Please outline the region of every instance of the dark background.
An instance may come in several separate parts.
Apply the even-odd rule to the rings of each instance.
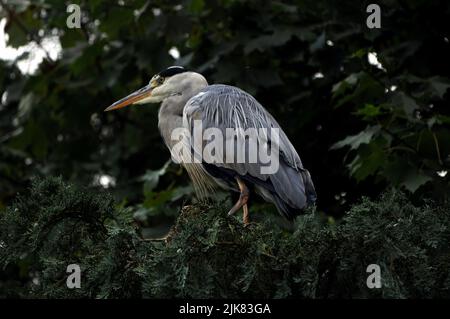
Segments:
[[[317,189],[319,210],[336,218],[363,196],[376,197],[387,188],[403,189],[415,202],[427,198],[444,202],[448,197],[450,155],[450,107],[448,101],[450,65],[450,15],[448,1],[377,1],[381,8],[381,29],[369,29],[366,25],[368,1],[208,1],[200,0],[178,1],[73,1],[81,6],[81,29],[69,29],[66,25],[68,2],[52,0],[23,2],[1,0],[0,18],[5,20],[9,46],[20,47],[32,41],[37,49],[51,36],[59,38],[62,49],[57,58],[45,58],[33,74],[22,74],[16,63],[31,54],[26,52],[13,61],[0,59],[0,210],[9,205],[18,193],[24,190],[34,176],[62,176],[64,180],[93,188],[108,187],[120,206],[131,207],[136,219],[147,225],[156,225],[177,215],[181,205],[192,200],[193,195],[186,175],[176,164],[165,165],[170,157],[157,131],[157,105],[143,105],[105,114],[102,110],[111,103],[148,83],[153,74],[171,65],[181,65],[203,74],[209,82],[235,85],[254,95],[276,118],[290,138],[313,177]],[[273,206],[254,203],[252,210],[273,210]],[[181,56],[177,60],[168,53],[174,46]],[[373,61],[375,54],[380,64]]]

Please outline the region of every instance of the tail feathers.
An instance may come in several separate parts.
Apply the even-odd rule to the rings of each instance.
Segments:
[[[277,208],[278,211],[287,219],[291,221],[297,216],[300,215],[303,210],[302,209],[294,208],[293,207],[289,205],[276,194],[272,194],[273,200],[273,202]]]
[[[301,206],[297,205],[292,205],[292,201],[286,201],[285,196],[276,192],[271,192],[272,201],[276,206],[279,212],[289,220],[293,220],[297,216],[303,213],[306,207],[311,205],[315,203],[317,196],[312,179],[309,172],[305,169],[300,171],[300,178],[302,179],[302,183],[304,187],[304,195],[306,198],[306,203],[302,200],[303,204]],[[302,196],[299,193],[298,196]]]
[[[317,199],[317,195],[315,189],[311,176],[308,170],[304,169],[299,173],[301,173],[305,187],[305,192],[307,200],[307,204],[310,205],[314,203]]]

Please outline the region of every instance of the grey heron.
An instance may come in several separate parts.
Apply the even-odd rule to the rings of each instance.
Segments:
[[[192,133],[195,120],[200,121],[203,129],[216,128],[224,132],[229,128],[247,129],[252,128],[278,129],[277,140],[268,135],[257,139],[267,149],[279,149],[279,158],[277,170],[269,174],[261,173],[262,161],[216,161],[182,162],[190,177],[197,194],[200,198],[206,197],[219,186],[239,192],[239,199],[229,211],[230,215],[243,208],[243,224],[249,224],[248,203],[250,190],[254,190],[267,201],[273,203],[284,217],[291,220],[316,200],[316,192],[309,172],[305,169],[297,152],[279,125],[269,112],[251,95],[236,87],[219,84],[210,85],[200,73],[191,72],[180,66],[172,66],[153,76],[149,84],[109,106],[105,111],[116,110],[132,104],[161,103],[158,116],[158,127],[166,145],[172,152],[177,141],[173,139],[173,131],[182,127]],[[247,147],[248,136],[236,133],[232,138],[236,143],[236,148]],[[197,143],[191,147],[192,152],[205,147],[203,140],[195,142],[189,139],[189,143]],[[225,156],[224,152],[218,156]],[[228,137],[224,137],[224,143]]]

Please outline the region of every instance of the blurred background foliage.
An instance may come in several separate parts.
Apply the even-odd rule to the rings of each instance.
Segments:
[[[0,209],[10,204],[12,199],[27,186],[33,176],[61,176],[72,183],[110,190],[123,208],[133,206],[135,219],[147,227],[174,219],[184,201],[192,201],[192,190],[181,168],[168,162],[170,156],[162,142],[157,127],[158,106],[144,105],[106,114],[102,110],[113,102],[147,83],[153,74],[171,65],[182,65],[205,75],[209,82],[235,85],[254,95],[279,121],[312,174],[319,196],[318,209],[332,216],[339,216],[362,195],[375,197],[388,188],[404,189],[416,201],[427,197],[441,202],[448,200],[450,157],[450,113],[448,89],[450,85],[449,3],[445,0],[377,1],[381,8],[381,29],[369,29],[366,25],[368,1],[347,1],[303,0],[291,1],[195,0],[173,1],[126,0],[112,1],[0,0],[0,16],[9,47],[19,49],[13,59],[2,56],[0,60]],[[69,3],[79,4],[81,9],[81,28],[69,29],[66,25]],[[22,67],[25,62],[40,55],[42,60],[35,69]],[[261,206],[252,205],[252,209],[262,211]]]

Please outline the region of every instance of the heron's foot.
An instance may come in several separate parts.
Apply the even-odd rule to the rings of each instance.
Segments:
[[[240,196],[238,200],[228,213],[228,215],[232,215],[238,211],[239,209],[243,207],[244,211],[244,218],[247,213],[248,216],[247,200],[248,202],[249,195],[249,191],[248,189],[242,180],[238,177],[236,177],[236,180],[239,187],[240,192]],[[244,222],[245,224],[245,219]]]
[[[256,227],[258,224],[255,222],[247,222],[249,223],[244,223],[244,227],[247,229],[251,229],[252,227]]]
[[[228,211],[227,215],[230,216],[234,214],[235,212],[236,214],[237,209],[234,209],[235,206],[234,206]]]
[[[243,207],[246,208],[247,206],[248,197],[249,197],[248,193],[241,193],[239,198],[238,200],[233,207],[229,210],[228,215],[230,216],[234,214],[240,209]]]
[[[242,195],[242,193],[239,197],[238,201],[234,205],[228,212],[228,216],[234,215],[236,212],[244,206],[247,206],[248,195]]]

